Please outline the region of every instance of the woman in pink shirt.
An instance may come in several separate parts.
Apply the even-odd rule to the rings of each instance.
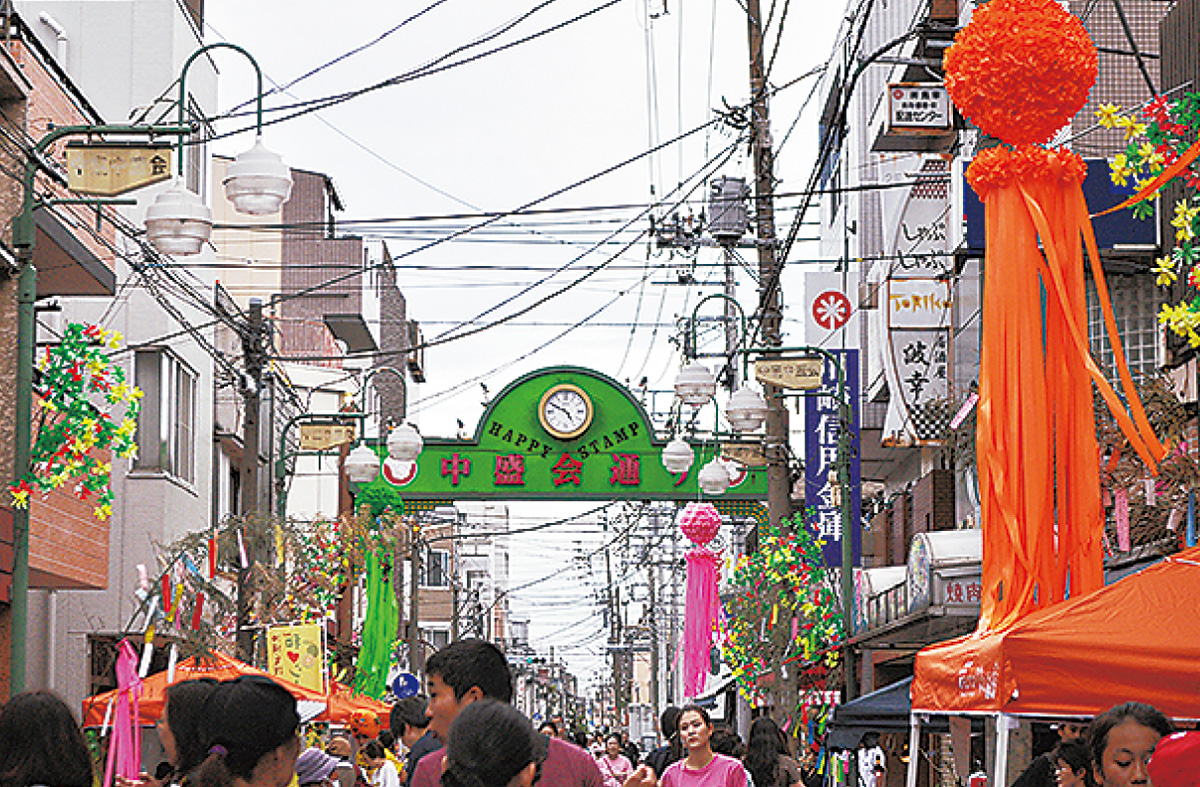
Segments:
[[[621,739],[619,734],[613,732],[607,736],[605,743],[606,751],[595,758],[603,780],[603,787],[622,787],[625,780],[633,771],[633,765],[621,752]]]
[[[670,765],[662,776],[661,787],[746,787],[747,782],[746,773],[741,762],[735,758],[713,752],[710,742],[714,727],[706,710],[696,705],[683,707],[678,724],[680,740],[688,752],[685,759]]]

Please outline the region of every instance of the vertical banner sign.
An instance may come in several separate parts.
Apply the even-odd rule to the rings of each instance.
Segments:
[[[944,437],[952,412],[950,381],[950,329],[954,306],[949,274],[953,272],[953,261],[949,251],[950,218],[947,162],[937,156],[897,157],[882,164],[884,184],[912,183],[911,188],[885,189],[880,198],[885,227],[896,227],[890,238],[885,238],[885,253],[893,260],[883,269],[873,272],[873,290],[877,295],[877,309],[871,312],[869,331],[871,336],[870,381],[876,387],[880,370],[890,393],[881,443],[887,447],[937,443]]]
[[[823,548],[824,562],[827,567],[840,567],[842,562],[842,540],[844,534],[841,510],[833,485],[837,483],[836,466],[840,428],[836,370],[826,363],[822,387],[805,398],[805,486],[806,522],[825,543]],[[850,405],[850,489],[840,491],[851,496],[851,516],[850,520],[854,565],[861,565],[861,496],[859,350],[833,350],[834,356],[839,358],[845,373],[845,395]]]
[[[267,631],[268,649],[268,673],[317,692],[325,692],[323,670],[324,660],[322,631],[319,623],[270,626]]]

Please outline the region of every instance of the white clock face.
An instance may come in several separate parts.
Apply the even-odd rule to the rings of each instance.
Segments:
[[[554,435],[561,438],[573,437],[583,432],[590,423],[591,417],[591,406],[585,395],[574,387],[563,387],[556,389],[552,389],[544,398],[541,404],[541,415],[544,426]]]

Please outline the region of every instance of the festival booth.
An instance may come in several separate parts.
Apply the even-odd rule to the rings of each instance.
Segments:
[[[1149,568],[1089,594],[1034,612],[1007,628],[983,635],[972,635],[925,648],[917,655],[911,695],[910,750],[915,750],[923,722],[927,716],[992,716],[997,720],[994,784],[1006,784],[1009,734],[1021,717],[1091,717],[1130,699],[1150,704],[1178,721],[1200,720],[1200,640],[1191,635],[1200,629],[1200,551],[1199,547],[1178,553]],[[916,770],[909,767],[907,786],[916,787]]]
[[[285,688],[296,697],[301,718],[305,721],[324,721],[346,725],[355,713],[365,712],[378,713],[382,719],[387,717],[389,706],[365,696],[355,696],[348,687],[334,682],[329,693],[316,692],[267,673],[220,652],[189,657],[177,665],[173,677],[169,679],[167,671],[158,672],[142,681],[137,721],[143,726],[153,726],[161,716],[168,686],[181,681],[204,678],[228,680],[244,675],[257,675],[269,677]],[[103,725],[110,706],[117,698],[119,690],[112,690],[85,699],[83,703],[83,725],[99,727]]]

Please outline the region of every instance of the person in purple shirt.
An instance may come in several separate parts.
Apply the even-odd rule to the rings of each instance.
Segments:
[[[430,720],[429,729],[445,744],[452,738],[451,724],[462,710],[473,702],[483,699],[493,699],[506,703],[511,702],[513,692],[511,674],[503,652],[495,645],[480,639],[470,638],[456,641],[435,653],[426,664],[426,677],[429,699],[426,712]],[[536,783],[539,787],[602,787],[601,775],[594,759],[585,751],[560,739],[538,735],[539,762]],[[446,755],[444,749],[427,754],[421,759],[413,775],[412,787],[439,787]]]
[[[688,752],[685,758],[669,766],[662,776],[661,787],[747,787],[746,773],[741,761],[729,756],[715,753],[710,744],[713,732],[713,725],[706,710],[696,705],[688,705],[682,709],[678,722],[680,739]]]

